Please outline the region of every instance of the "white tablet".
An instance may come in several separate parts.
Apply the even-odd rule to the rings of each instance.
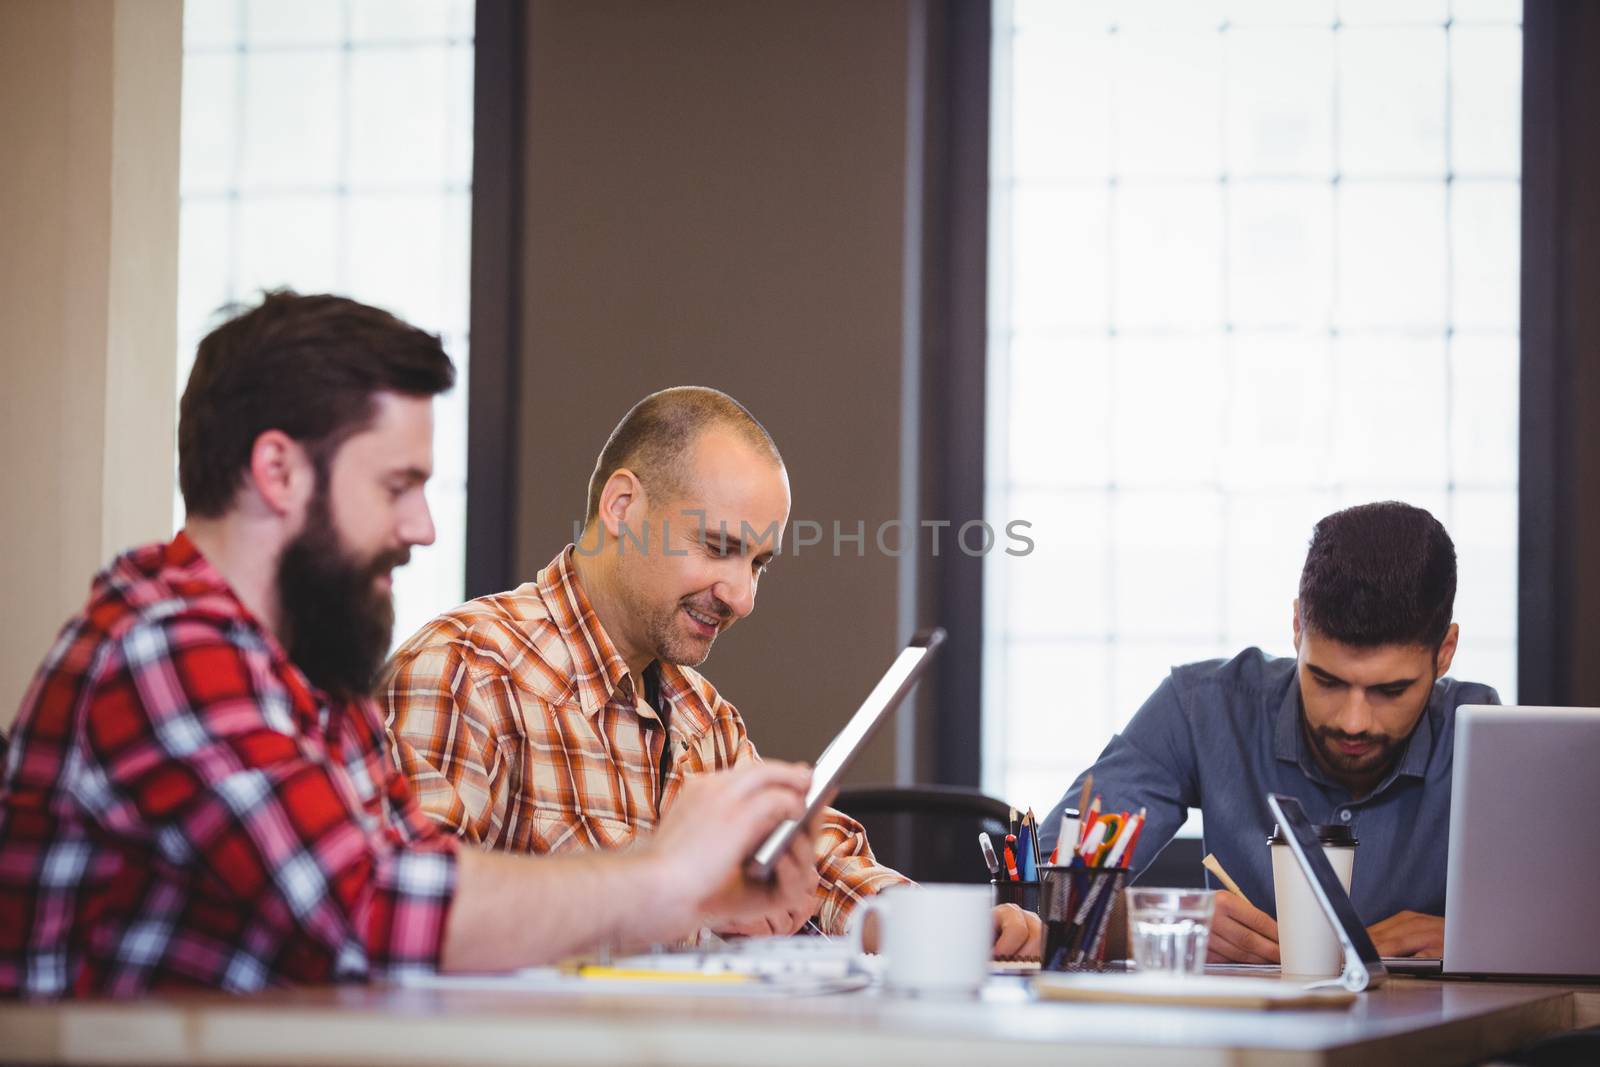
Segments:
[[[845,726],[827,747],[815,764],[812,781],[807,797],[807,809],[803,820],[786,820],[778,825],[755,853],[750,866],[751,877],[770,878],[777,863],[802,823],[814,817],[838,782],[844,770],[877,729],[903,701],[927,668],[933,653],[945,639],[945,631],[938,627],[916,635],[891,665]]]

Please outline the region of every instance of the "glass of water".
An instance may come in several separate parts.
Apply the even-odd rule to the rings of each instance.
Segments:
[[[1207,945],[1214,909],[1214,891],[1176,888],[1133,887],[1126,890],[1128,925],[1132,955],[1139,972],[1169,975],[1202,974],[1204,969]]]

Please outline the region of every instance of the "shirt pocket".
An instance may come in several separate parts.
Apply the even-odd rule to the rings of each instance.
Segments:
[[[594,816],[578,816],[574,813],[536,809],[531,818],[531,837],[532,851],[539,854],[575,853],[595,849],[616,849],[630,845],[636,834],[636,829],[623,820]]]

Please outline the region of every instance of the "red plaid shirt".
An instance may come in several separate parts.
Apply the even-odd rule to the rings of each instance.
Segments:
[[[433,829],[388,756],[382,727],[369,699],[333,701],[313,687],[183,533],[170,544],[141,547],[118,558],[96,578],[85,611],[65,626],[24,699],[0,789],[0,995],[133,994],[152,988],[199,986],[245,991],[290,983],[353,979],[435,966],[455,881],[454,843]]]

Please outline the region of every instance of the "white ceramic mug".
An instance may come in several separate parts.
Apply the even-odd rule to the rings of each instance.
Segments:
[[[1279,841],[1277,827],[1270,841],[1282,972],[1286,976],[1306,978],[1337,976],[1343,971],[1343,950],[1335,930],[1323,911],[1292,850],[1286,841]],[[1350,887],[1357,842],[1346,826],[1317,827],[1324,853],[1347,893]]]
[[[869,913],[879,916],[879,953],[885,961],[884,982],[887,991],[915,995],[974,995],[982,988],[990,973],[993,942],[992,891],[989,886],[938,884],[896,887],[858,904],[850,923],[858,941]]]

